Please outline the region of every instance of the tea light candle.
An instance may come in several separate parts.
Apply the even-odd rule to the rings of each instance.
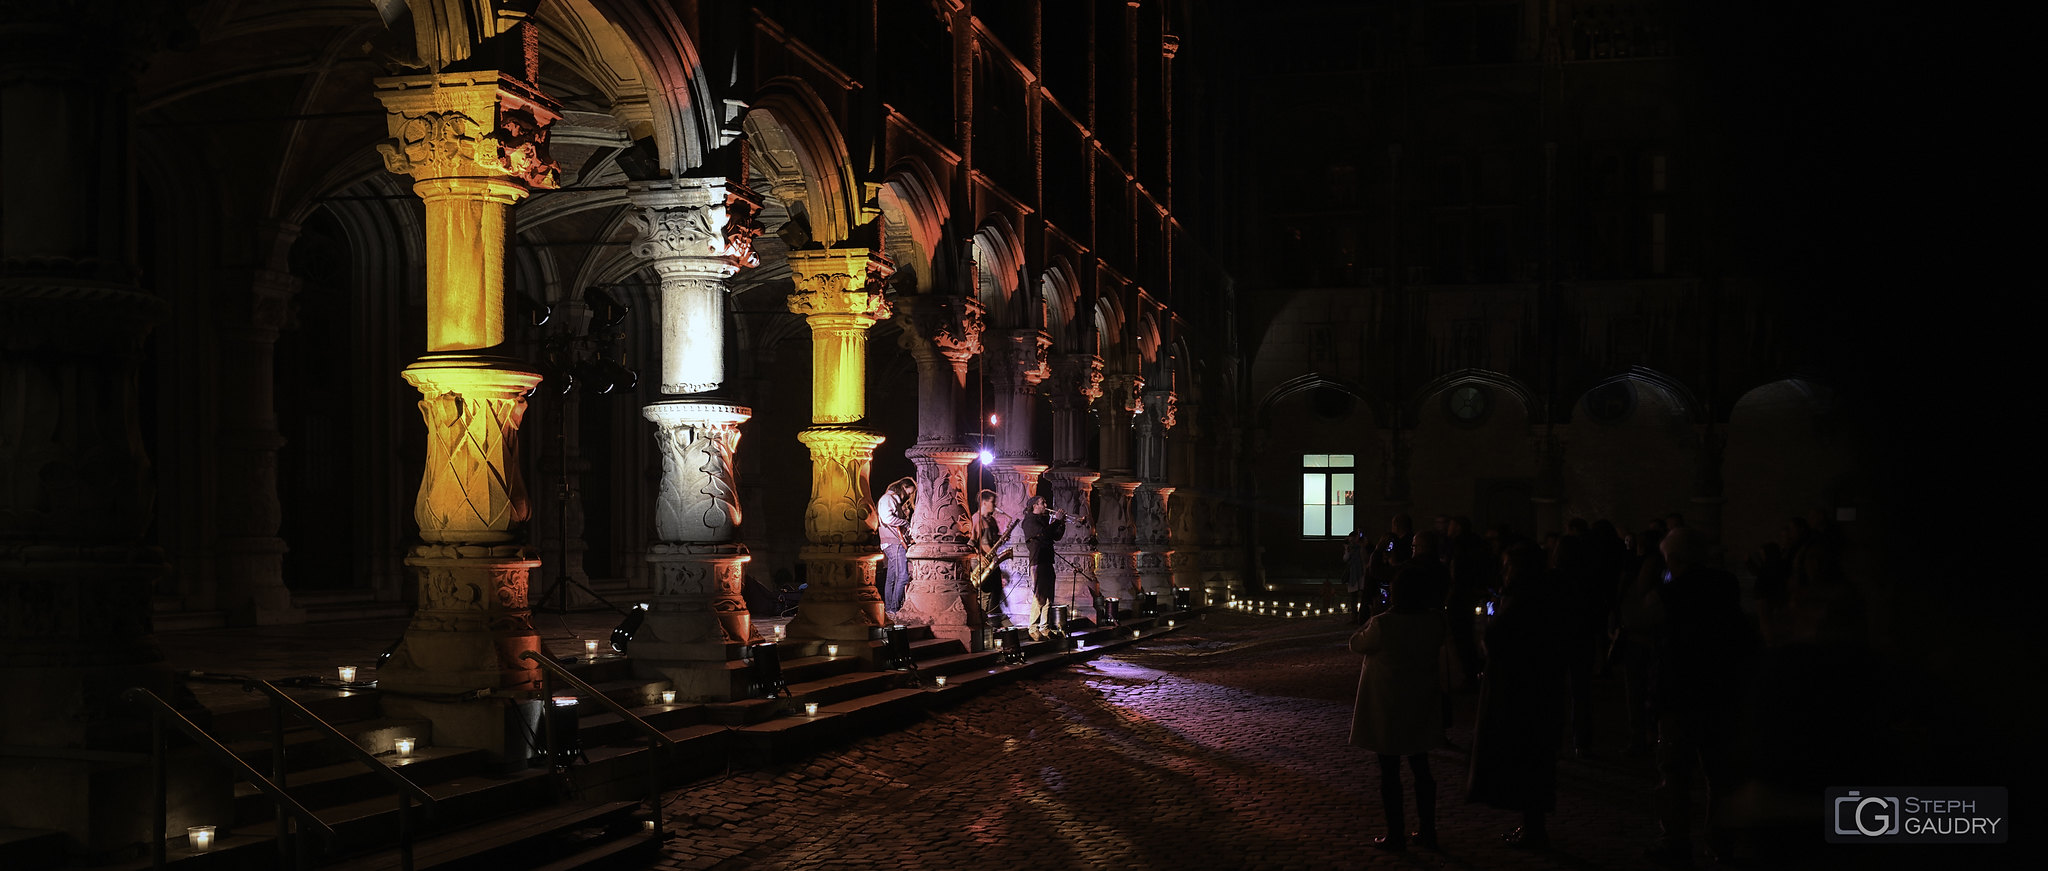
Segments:
[[[1003,647],[1004,639],[999,636],[994,639],[994,646],[999,648]]]
[[[394,744],[397,754],[403,756],[407,756],[411,755],[417,746],[416,739],[411,737],[401,737],[394,740]]]
[[[586,654],[593,657],[597,655],[599,642],[596,640],[585,640],[584,643]]]
[[[934,678],[935,686],[941,688],[945,687],[947,683],[947,677],[944,675],[939,675]]]
[[[353,666],[342,666],[337,669],[340,681],[347,683],[353,683],[356,679],[357,671],[357,667]]]
[[[1166,626],[1171,629],[1176,623],[1170,619],[1166,621]]]
[[[804,709],[807,716],[815,717],[818,714],[819,704],[815,702],[805,702]]]
[[[783,639],[785,635],[785,626],[780,624],[773,626],[773,633],[776,639],[779,640]]]
[[[839,646],[835,644],[829,644],[825,646],[826,655],[829,657],[836,657],[839,652]]]
[[[188,841],[191,848],[194,852],[207,852],[212,848],[216,833],[216,826],[210,825],[188,827]]]
[[[672,690],[665,690],[660,693],[662,703],[667,704],[674,704],[676,697],[676,691]]]
[[[642,831],[652,832],[655,828],[655,821],[651,819],[642,821]]]

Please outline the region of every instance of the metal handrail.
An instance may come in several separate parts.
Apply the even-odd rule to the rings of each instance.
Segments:
[[[141,687],[131,687],[123,693],[123,699],[133,703],[145,702],[153,706],[152,753],[153,780],[155,784],[152,856],[153,867],[161,869],[166,866],[167,783],[163,726],[166,722],[176,727],[198,746],[241,775],[273,801],[280,809],[295,816],[305,825],[329,838],[334,834],[332,828],[286,792],[193,723],[174,707],[151,691]]]
[[[270,682],[259,679],[250,679],[244,683],[244,690],[261,690],[277,704],[296,714],[315,730],[343,747],[352,758],[369,768],[371,772],[400,790],[408,793],[421,802],[423,810],[431,814],[437,802],[433,796],[389,765],[383,762]]]
[[[520,652],[520,659],[534,661],[553,676],[561,679],[571,687],[588,696],[642,731],[651,739],[665,746],[671,746],[676,743],[661,730],[634,714],[587,683],[576,677],[558,663],[544,655],[532,650]]]
[[[281,786],[286,777],[283,711],[291,710],[318,733],[341,746],[356,761],[366,766],[372,773],[398,789],[398,834],[401,871],[412,871],[414,866],[413,851],[412,803],[415,798],[421,802],[421,810],[432,819],[437,801],[423,789],[392,767],[379,760],[303,705],[266,680],[250,678],[243,682],[244,691],[259,690],[268,696],[272,704],[274,741],[273,770]],[[280,820],[280,837],[285,834]]]
[[[643,732],[648,737],[648,795],[646,800],[652,820],[654,838],[657,843],[665,838],[661,796],[661,785],[664,754],[661,748],[674,746],[676,742],[658,729],[571,673],[559,663],[536,651],[524,650],[518,658],[536,663],[546,675],[558,678],[581,693],[594,700]],[[553,689],[544,682],[542,724],[548,731],[549,765],[554,766],[557,760],[556,734],[551,706]]]

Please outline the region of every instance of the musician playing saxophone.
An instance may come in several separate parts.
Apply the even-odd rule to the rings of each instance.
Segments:
[[[1007,579],[1006,571],[1002,564],[1009,556],[1007,544],[1010,529],[1003,526],[1002,519],[1007,516],[996,509],[997,495],[994,491],[984,490],[979,493],[977,510],[970,517],[970,531],[975,552],[974,579],[984,612],[991,620],[990,625],[998,625],[1002,615],[1001,594]]]

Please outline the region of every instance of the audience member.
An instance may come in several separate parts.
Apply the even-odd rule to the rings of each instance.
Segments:
[[[1410,841],[1432,849],[1437,846],[1435,827],[1435,783],[1429,767],[1428,752],[1437,742],[1436,716],[1440,694],[1439,660],[1446,632],[1441,615],[1413,574],[1405,573],[1394,580],[1387,610],[1376,616],[1350,638],[1349,649],[1366,657],[1360,672],[1349,743],[1377,754],[1382,805],[1388,834],[1373,839],[1374,847],[1401,851]],[[1418,828],[1411,833],[1405,828],[1400,773],[1400,758],[1406,757],[1414,782]]]
[[[1366,621],[1368,574],[1367,569],[1372,557],[1371,546],[1363,531],[1354,529],[1344,540],[1342,556],[1343,560],[1343,574],[1346,593],[1352,609],[1352,623],[1362,624]]]
[[[1704,540],[1700,534],[1681,525],[1666,535],[1660,545],[1667,567],[1666,579],[1646,595],[1644,621],[1654,643],[1649,693],[1657,716],[1661,840],[1647,852],[1648,858],[1665,864],[1690,865],[1691,783],[1696,764],[1703,772],[1707,781],[1710,848],[1720,857],[1729,858],[1733,839],[1723,804],[1733,783],[1731,728],[1748,676],[1749,647],[1747,623],[1740,606],[1739,586],[1731,574],[1702,564]]]
[[[1545,815],[1555,809],[1556,758],[1562,731],[1564,689],[1562,643],[1568,612],[1563,594],[1544,570],[1542,553],[1530,546],[1517,546],[1504,556],[1502,601],[1496,616],[1488,625],[1484,642],[1486,656],[1468,782],[1468,800],[1522,813],[1522,825],[1503,837],[1509,845],[1540,848],[1548,843]]]

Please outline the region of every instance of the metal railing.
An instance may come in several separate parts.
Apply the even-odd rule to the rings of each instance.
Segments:
[[[285,813],[300,819],[302,829],[310,829],[331,840],[333,829],[284,790],[193,723],[174,707],[146,688],[134,687],[124,691],[123,698],[132,703],[143,703],[152,706],[151,750],[150,754],[153,789],[151,867],[158,869],[166,868],[166,832],[168,808],[167,746],[164,725],[174,726],[199,747],[255,786],[278,806],[280,830],[286,828]],[[281,865],[303,865],[293,862],[293,849],[288,838],[279,838]]]
[[[351,758],[397,789],[399,852],[402,871],[413,871],[413,853],[411,816],[413,801],[418,800],[424,813],[431,818],[437,802],[429,793],[389,765],[383,762],[270,682],[254,678],[243,681],[244,691],[259,690],[269,697],[272,715],[273,738],[272,763],[274,781],[280,788],[286,784],[285,715],[287,711],[294,713],[318,734],[343,748]],[[280,815],[277,824],[280,841],[286,837],[284,816]]]
[[[648,791],[647,800],[653,823],[654,841],[659,842],[665,837],[661,798],[661,776],[666,754],[663,749],[674,746],[675,742],[660,729],[647,722],[576,676],[559,663],[536,651],[528,650],[520,652],[519,659],[531,661],[540,666],[546,676],[557,679],[578,692],[580,697],[591,699],[620,717],[643,733],[649,740]],[[547,731],[549,765],[555,764],[559,758],[553,707],[553,686],[544,679],[541,723]]]

